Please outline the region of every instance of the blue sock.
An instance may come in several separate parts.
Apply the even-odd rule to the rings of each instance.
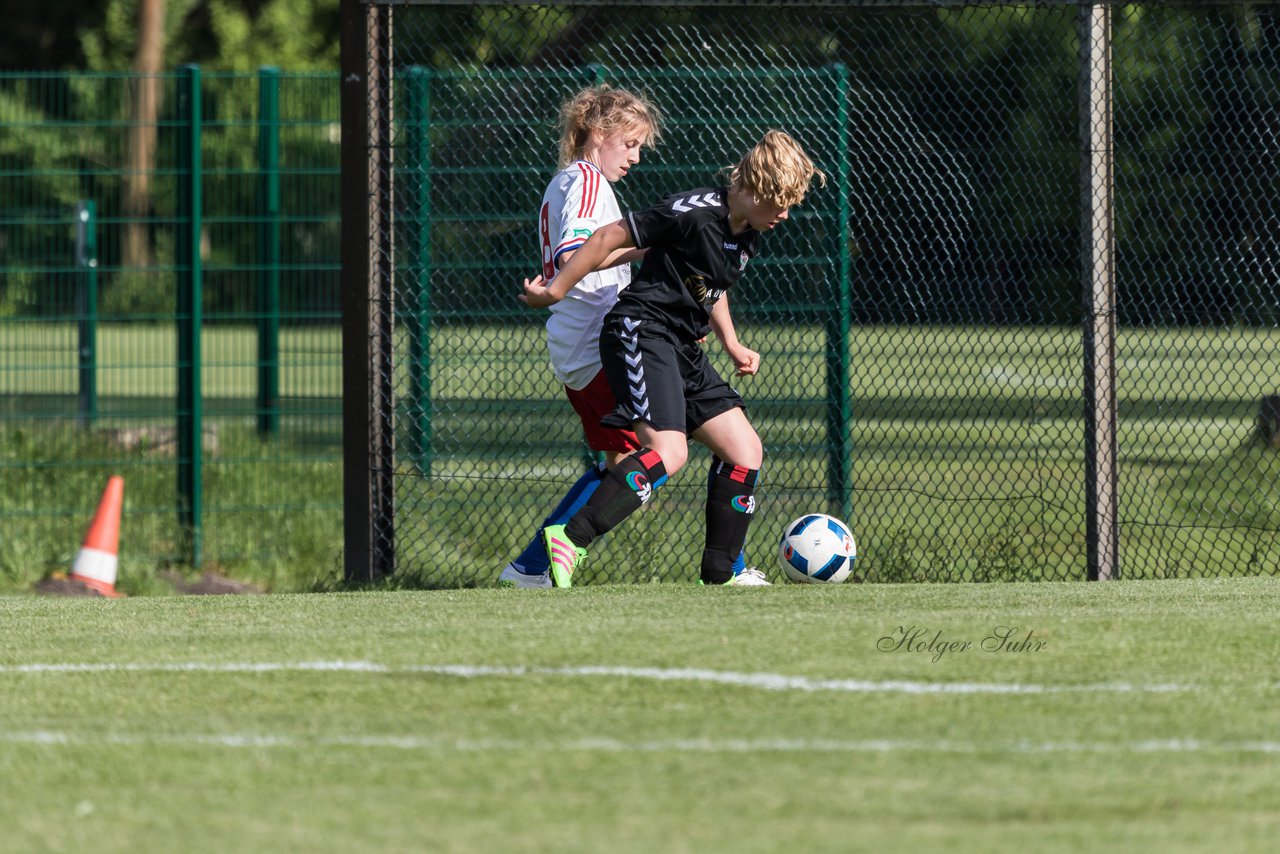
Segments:
[[[549,525],[565,523],[585,504],[598,487],[604,476],[605,466],[601,464],[584,473],[570,488],[556,507],[540,525],[538,531],[519,556],[511,562],[518,572],[529,575],[539,575],[548,572],[548,558],[542,539],[542,529]]]
[[[745,555],[745,550],[736,557],[732,564],[732,571],[734,576],[739,575],[746,568]]]

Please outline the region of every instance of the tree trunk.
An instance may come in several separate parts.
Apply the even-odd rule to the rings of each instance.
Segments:
[[[124,183],[123,214],[125,219],[121,261],[123,268],[149,267],[151,257],[146,219],[152,208],[150,178],[154,170],[159,104],[161,92],[158,78],[164,55],[164,22],[165,0],[140,0],[137,46],[132,69],[137,76],[131,88],[130,123],[128,130],[128,170]]]

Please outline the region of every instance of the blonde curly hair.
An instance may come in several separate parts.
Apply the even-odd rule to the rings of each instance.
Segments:
[[[562,104],[560,111],[559,165],[563,167],[580,158],[589,143],[593,132],[597,132],[606,137],[616,132],[635,129],[642,145],[651,148],[655,146],[660,134],[661,117],[655,105],[642,95],[623,89],[603,84],[583,89]]]
[[[804,197],[814,179],[824,188],[827,176],[813,164],[812,160],[792,137],[780,130],[768,130],[757,144],[743,156],[737,165],[728,169],[730,189],[745,191],[761,202],[781,207],[789,207],[799,203]]]

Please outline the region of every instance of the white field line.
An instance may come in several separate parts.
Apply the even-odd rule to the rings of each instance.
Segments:
[[[432,665],[394,666],[364,661],[318,661],[310,662],[57,663],[0,665],[0,674],[40,674],[180,672],[209,673],[340,672],[384,674],[436,674],[463,678],[573,677],[631,678],[662,681],[700,682],[775,691],[869,693],[944,694],[1008,694],[1175,692],[1195,690],[1195,686],[1176,684],[1135,684],[1126,682],[1050,685],[1014,683],[936,682],[894,680],[820,679],[769,673],[748,673],[699,669],[603,666],[559,667],[515,666]]]
[[[415,736],[339,736],[304,738],[275,734],[235,733],[196,735],[133,735],[117,733],[81,734],[57,731],[39,730],[23,732],[0,732],[0,744],[84,747],[116,746],[141,747],[294,748],[352,748],[415,751],[501,753],[526,752],[681,753],[879,753],[908,752],[955,754],[1110,754],[1227,753],[1280,755],[1280,742],[1266,741],[1209,742],[1196,739],[1149,740],[1129,742],[1079,742],[915,740],[741,739],[678,739],[629,741],[607,738],[553,739],[450,739]]]

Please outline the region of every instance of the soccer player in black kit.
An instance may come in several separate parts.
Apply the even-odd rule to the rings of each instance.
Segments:
[[[652,208],[628,213],[623,219],[596,230],[554,278],[526,280],[522,300],[535,309],[551,306],[615,250],[634,247],[648,250],[640,270],[606,318],[600,340],[602,364],[618,407],[601,421],[607,427],[633,428],[643,447],[611,467],[588,503],[564,525],[549,526],[544,533],[554,585],[567,588],[591,541],[615,527],[649,500],[653,490],[687,463],[689,437],[707,446],[715,456],[706,501],[706,541],[699,575],[703,584],[737,584],[731,562],[742,550],[755,507],[754,488],[763,457],[761,441],[745,415],[743,398],[713,369],[698,341],[713,330],[741,376],[758,371],[760,355],[738,342],[729,317],[728,293],[758,250],[760,236],[788,218],[789,208],[801,202],[815,177],[824,186],[825,178],[795,139],[777,130],[767,132],[730,172],[728,187],[695,189],[672,194]]]

